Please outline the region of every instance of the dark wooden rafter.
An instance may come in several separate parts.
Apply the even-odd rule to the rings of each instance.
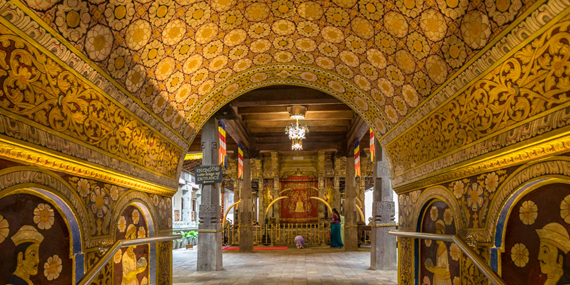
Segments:
[[[354,144],[356,140],[362,140],[362,139],[366,133],[368,133],[370,128],[368,126],[361,117],[357,116],[355,121],[354,122],[351,126],[348,134],[347,141],[348,145],[347,146],[350,150],[350,147]]]

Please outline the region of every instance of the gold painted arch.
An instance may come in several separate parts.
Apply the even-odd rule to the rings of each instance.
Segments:
[[[254,89],[275,85],[292,85],[316,89],[338,99],[349,106],[370,125],[377,134],[384,134],[390,128],[391,124],[378,103],[378,98],[375,99],[373,95],[365,92],[352,82],[343,78],[336,73],[308,65],[286,64],[274,64],[253,68],[235,75],[217,86],[209,93],[196,102],[194,109],[186,117],[187,125],[181,130],[184,136],[192,142],[199,130],[214,113],[236,98]]]

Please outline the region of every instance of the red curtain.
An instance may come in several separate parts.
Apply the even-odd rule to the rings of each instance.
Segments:
[[[318,197],[318,189],[317,191],[318,182],[317,178],[297,176],[298,177],[290,177],[280,180],[281,191],[288,189],[288,191],[282,192],[280,196],[286,196],[290,198],[281,200],[281,223],[313,223],[318,222],[318,201],[313,199],[308,199],[311,197]]]

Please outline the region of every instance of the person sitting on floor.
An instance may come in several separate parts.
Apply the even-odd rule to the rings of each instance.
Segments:
[[[297,248],[299,249],[303,249],[305,244],[305,241],[303,237],[299,235],[297,236],[296,236],[294,240]]]

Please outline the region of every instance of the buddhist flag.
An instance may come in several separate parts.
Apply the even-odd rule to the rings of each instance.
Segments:
[[[220,120],[219,133],[219,164],[223,166],[227,169],[227,161],[226,142],[226,129],[225,124],[221,121]]]
[[[354,154],[355,172],[355,177],[359,177],[361,176],[360,159],[360,152],[359,143],[358,139],[355,143]]]
[[[238,179],[242,179],[243,177],[243,147],[240,141],[238,144]]]
[[[371,128],[370,131],[370,160],[372,165],[374,163],[375,151],[375,141],[374,132]]]

